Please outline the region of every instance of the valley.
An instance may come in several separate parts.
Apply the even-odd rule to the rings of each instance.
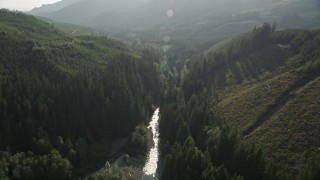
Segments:
[[[0,179],[97,179],[116,180],[157,179],[164,180],[263,179],[314,180],[320,177],[320,35],[320,3],[315,0],[267,0],[215,1],[205,0],[196,3],[190,0],[161,1],[151,0],[92,0],[63,0],[25,12],[0,9]]]

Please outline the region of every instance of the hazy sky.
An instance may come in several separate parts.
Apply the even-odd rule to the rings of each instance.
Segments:
[[[4,8],[11,9],[19,10],[23,11],[30,10],[35,7],[39,7],[43,4],[50,4],[61,0],[0,0],[0,8]]]

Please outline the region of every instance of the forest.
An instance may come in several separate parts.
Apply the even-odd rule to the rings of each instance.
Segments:
[[[158,54],[151,49],[146,49],[142,52],[135,52],[122,43],[109,38],[88,36],[70,37],[65,35],[51,24],[43,22],[32,16],[5,10],[0,10],[0,106],[0,148],[1,152],[0,165],[0,179],[72,179],[82,176],[105,164],[108,145],[111,140],[117,137],[129,136],[138,124],[147,123],[149,117],[152,112],[152,105],[158,103],[161,87],[156,66],[158,62]]]
[[[167,180],[262,179],[315,180],[320,178],[320,113],[320,30],[315,28],[319,23],[315,7],[310,7],[315,0],[306,0],[311,14],[304,14],[305,22],[301,23],[301,27],[311,29],[301,29],[298,22],[287,26],[295,29],[286,29],[285,23],[290,23],[295,14],[287,14],[288,22],[276,8],[268,7],[271,12],[279,13],[280,25],[266,20],[270,16],[256,12],[248,12],[235,17],[225,13],[217,24],[205,24],[193,29],[194,24],[185,17],[189,17],[183,8],[192,8],[191,2],[176,12],[181,12],[185,21],[170,29],[170,25],[180,21],[174,18],[169,22],[160,17],[143,31],[125,30],[112,35],[90,27],[58,22],[16,11],[0,9],[0,179],[103,179],[112,180],[141,179],[143,175],[141,167],[147,157],[148,151],[155,145],[152,141],[153,135],[147,125],[155,108],[160,107],[159,131],[160,135],[158,170],[155,179]],[[48,5],[30,12],[36,14],[52,9],[48,15],[57,18],[65,18],[55,10],[55,5]],[[152,0],[151,8],[154,12],[146,11],[142,13],[159,14],[162,7]],[[113,144],[124,139],[124,146],[114,152]],[[118,20],[109,29],[117,31],[122,21]],[[93,18],[97,22],[109,14],[105,12]],[[134,13],[144,23],[148,24],[149,18]],[[193,17],[195,22],[208,15],[204,13],[199,17]],[[123,158],[122,165],[115,165],[119,156]],[[179,7],[184,2],[178,1],[172,5]],[[76,21],[90,21],[73,16]],[[297,5],[293,3],[287,8],[295,9]],[[105,31],[109,24],[100,24]],[[238,13],[238,7],[228,9]],[[249,8],[259,7],[260,2]],[[73,1],[82,4],[89,1]],[[258,24],[248,31],[252,24]],[[210,6],[203,9],[209,12]],[[219,19],[219,13],[213,16]],[[112,1],[115,5],[120,3]],[[108,10],[113,10],[111,5]]]

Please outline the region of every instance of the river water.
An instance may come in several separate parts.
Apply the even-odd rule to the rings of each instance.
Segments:
[[[146,163],[143,169],[144,175],[143,180],[150,180],[157,179],[156,173],[157,169],[159,154],[158,148],[159,134],[158,123],[159,125],[159,108],[157,108],[154,113],[152,117],[152,119],[148,127],[152,129],[154,145],[150,150],[148,155]]]

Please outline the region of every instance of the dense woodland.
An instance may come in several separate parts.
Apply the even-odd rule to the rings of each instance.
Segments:
[[[79,37],[70,37],[66,36],[52,25],[41,21],[34,17],[1,9],[0,14],[0,131],[0,179],[69,179],[73,177],[81,176],[102,166],[107,158],[108,142],[117,137],[129,136],[136,126],[141,123],[147,123],[148,119],[152,112],[151,106],[158,102],[161,89],[156,67],[159,59],[158,54],[151,50],[146,49],[142,52],[134,52],[120,42],[104,37],[83,36]]]

